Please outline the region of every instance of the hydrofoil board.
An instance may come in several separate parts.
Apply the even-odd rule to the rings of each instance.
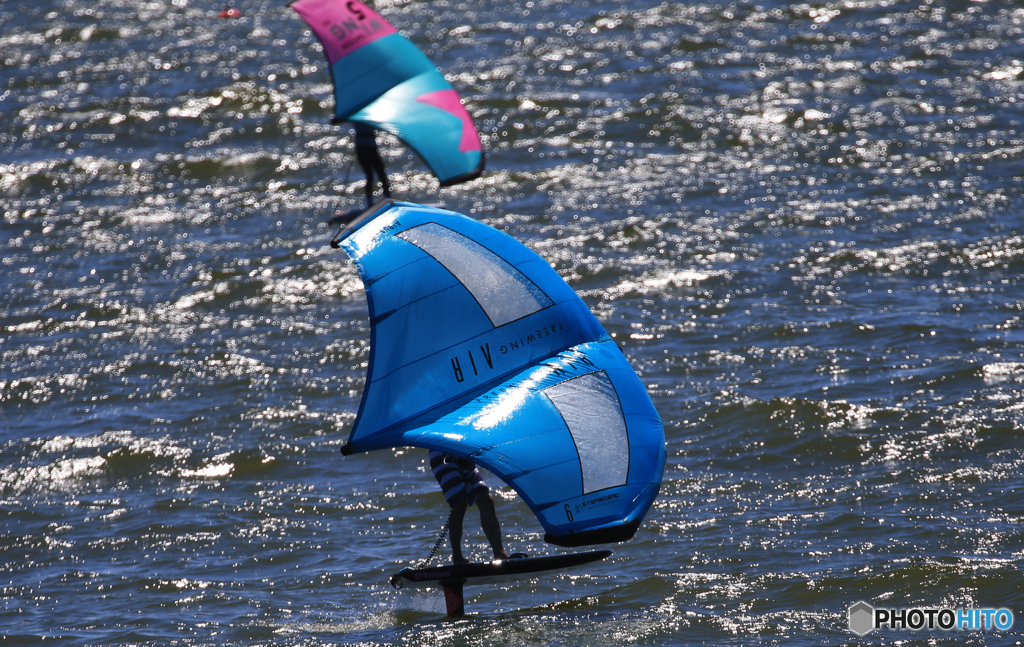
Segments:
[[[534,574],[550,571],[566,570],[604,559],[613,554],[611,550],[597,550],[570,554],[507,559],[476,563],[454,564],[418,569],[404,568],[390,579],[394,588],[438,586],[451,582],[460,582],[466,585],[492,584],[497,582],[518,579]]]
[[[439,586],[444,593],[448,616],[455,617],[464,615],[463,586],[469,584],[486,584],[517,579],[544,572],[565,570],[601,560],[613,555],[611,550],[598,550],[571,554],[535,557],[514,558],[478,563],[454,564],[418,569],[404,568],[390,578],[393,588],[400,589],[406,586],[419,587]]]

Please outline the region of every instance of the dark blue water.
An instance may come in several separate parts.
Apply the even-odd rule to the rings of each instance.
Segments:
[[[489,166],[480,180],[443,190],[397,139],[384,148],[398,197],[444,205],[507,231],[547,258],[621,342],[665,421],[669,457],[662,493],[636,538],[591,569],[470,592],[466,619],[446,620],[439,596],[391,591],[388,574],[427,555],[446,511],[419,449],[343,458],[337,453],[358,406],[370,346],[361,282],[346,256],[329,248],[326,219],[363,201],[348,128],[331,125],[331,85],[318,43],[284,2],[235,2],[245,16],[225,21],[213,0],[43,0],[0,5],[0,630],[4,645],[332,645],[1020,644],[1024,609],[1024,291],[1024,133],[1024,9],[1012,2],[673,3],[443,1],[380,2],[376,8],[429,55],[460,90],[485,139]],[[862,599],[878,607],[1009,608],[1018,618],[1010,631],[880,630],[860,639],[847,628],[847,607]],[[491,478],[509,548],[548,555],[539,524],[513,492]],[[487,545],[471,525],[466,549],[484,558]]]

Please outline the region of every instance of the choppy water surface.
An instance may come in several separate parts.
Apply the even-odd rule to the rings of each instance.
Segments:
[[[642,530],[609,561],[584,571],[471,592],[467,619],[446,621],[439,596],[391,592],[385,579],[397,566],[426,556],[445,507],[418,449],[342,458],[337,452],[358,405],[370,343],[361,283],[345,254],[328,249],[326,218],[363,200],[348,129],[331,125],[330,81],[317,42],[284,2],[236,2],[245,17],[224,21],[214,0],[43,0],[0,5],[0,278],[0,624],[7,644],[304,645],[468,645],[857,644],[864,643],[1019,644],[1019,632],[887,631],[858,640],[846,627],[846,607],[860,599],[882,606],[1008,607],[1023,621],[1024,237],[1022,233],[1024,9],[1012,2],[849,1],[808,4],[448,0],[377,3],[379,11],[425,50],[462,93],[487,142],[488,170],[477,182],[442,190],[396,139],[386,149],[397,196],[440,203],[508,231],[550,260],[618,338],[665,420],[669,457],[663,491]],[[543,555],[540,524],[505,487],[498,503],[511,548]]]

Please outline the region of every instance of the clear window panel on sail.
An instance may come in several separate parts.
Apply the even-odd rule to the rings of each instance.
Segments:
[[[627,481],[629,465],[629,445],[627,431],[618,396],[606,373],[602,371],[577,377],[547,388],[544,392],[558,410],[566,424],[575,442],[582,469],[584,494],[612,487],[624,485]]]
[[[551,299],[532,281],[512,265],[478,243],[461,234],[436,223],[428,223],[402,232],[396,235],[420,248],[439,262],[463,284],[479,304],[495,327],[499,327],[553,305]]]

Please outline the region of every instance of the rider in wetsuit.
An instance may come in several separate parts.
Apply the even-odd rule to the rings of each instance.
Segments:
[[[462,553],[461,543],[464,516],[467,509],[475,504],[480,512],[481,526],[492,548],[495,559],[506,559],[510,557],[503,548],[503,540],[492,497],[473,460],[462,458],[436,450],[429,450],[429,461],[432,472],[437,480],[452,511],[449,524],[450,541],[452,547],[453,563],[458,564],[467,562]]]
[[[366,176],[366,187],[367,209],[373,205],[376,186],[375,173],[379,178],[384,197],[391,198],[390,189],[384,165],[377,147],[375,128],[361,123],[354,123],[355,137],[355,149],[357,158]]]

